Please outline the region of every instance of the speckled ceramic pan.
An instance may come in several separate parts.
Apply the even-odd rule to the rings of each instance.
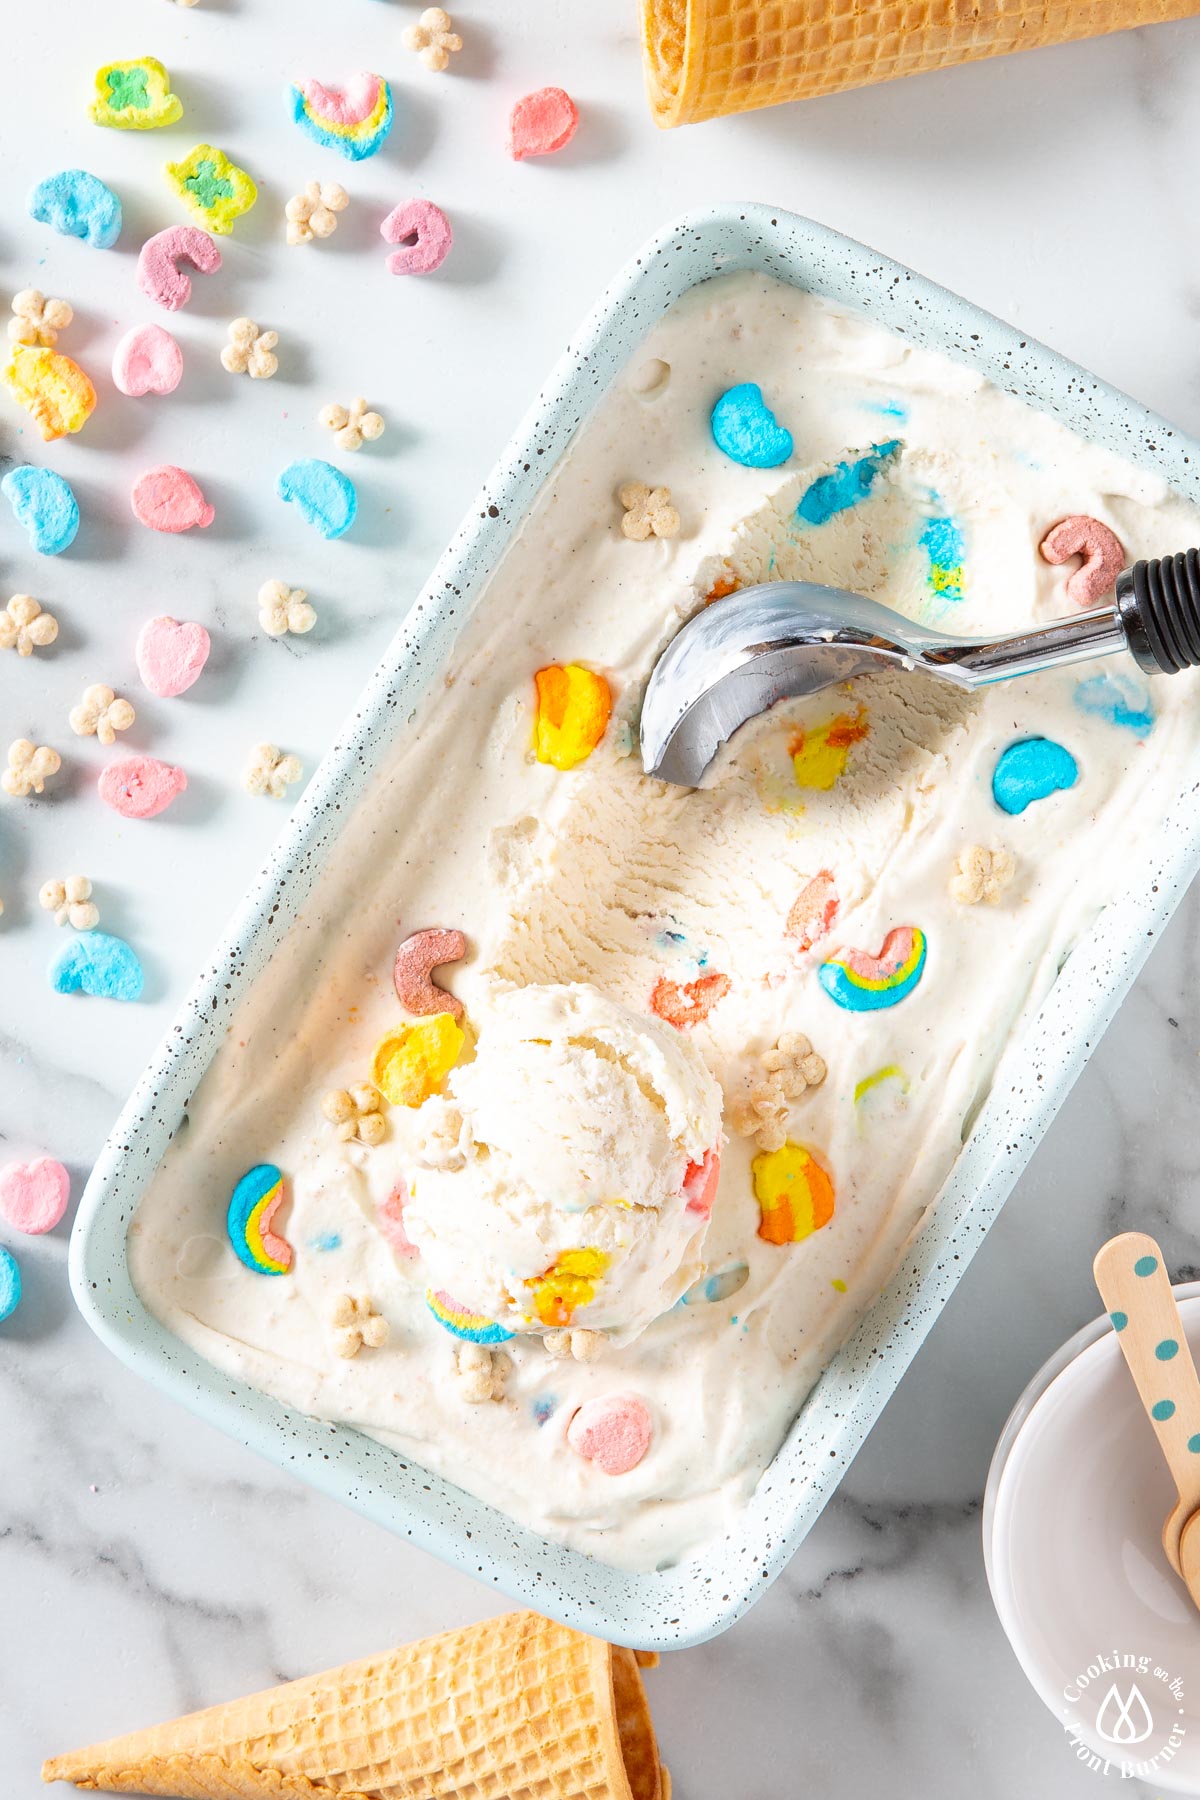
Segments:
[[[821,1512],[1021,1172],[1200,862],[1200,818],[1193,770],[1155,850],[1066,963],[1041,1013],[1008,1054],[932,1215],[886,1292],[817,1384],[749,1504],[728,1533],[696,1559],[658,1573],[628,1574],[554,1546],[358,1432],[309,1419],[218,1372],[154,1321],[133,1291],[127,1268],[125,1234],[138,1199],[241,1000],[300,911],[354,801],[397,737],[536,496],[586,416],[650,327],[682,292],[720,272],[752,267],[865,313],[892,330],[980,370],[1001,388],[1169,480],[1188,499],[1200,503],[1200,446],[1064,359],[910,271],[812,222],[758,205],[690,214],[649,244],[612,283],[560,362],[431,577],[178,1018],[126,1106],[96,1166],[80,1207],[71,1247],[71,1274],[78,1305],[99,1335],[133,1368],[232,1435],[376,1520],[542,1612],[630,1646],[671,1648],[704,1639],[730,1625],[778,1574]]]

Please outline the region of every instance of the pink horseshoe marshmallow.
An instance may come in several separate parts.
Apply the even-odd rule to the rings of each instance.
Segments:
[[[402,943],[396,954],[393,972],[395,991],[400,1002],[409,1012],[419,1015],[450,1013],[456,1020],[462,1016],[462,1002],[432,980],[432,970],[441,965],[457,962],[465,957],[468,948],[462,931],[449,929],[427,929],[413,934]]]
[[[1059,565],[1078,555],[1084,558],[1082,566],[1071,574],[1065,585],[1066,597],[1082,610],[1096,605],[1113,587],[1126,562],[1123,546],[1112,530],[1096,518],[1085,515],[1071,515],[1062,519],[1049,531],[1040,544],[1040,554],[1048,564]]]
[[[148,239],[138,255],[137,280],[140,289],[150,299],[167,310],[177,311],[190,299],[192,285],[190,277],[179,268],[179,263],[188,263],[198,272],[204,274],[216,272],[222,265],[221,254],[212,236],[197,227],[187,225],[167,228]]]
[[[439,267],[450,251],[453,239],[451,224],[444,212],[429,200],[414,199],[397,206],[380,225],[380,234],[386,242],[402,246],[387,258],[387,269],[394,275],[431,273]]]

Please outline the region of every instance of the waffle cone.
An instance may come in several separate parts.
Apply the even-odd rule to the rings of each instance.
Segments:
[[[471,1800],[669,1800],[669,1780],[661,1765],[635,1654],[526,1612],[506,1615],[57,1758],[43,1764],[44,1781],[65,1780],[85,1789],[208,1800]]]
[[[1187,16],[1200,10],[1200,0],[641,0],[644,61],[651,108],[659,126],[670,127],[870,84],[1025,48],[1034,48]]]

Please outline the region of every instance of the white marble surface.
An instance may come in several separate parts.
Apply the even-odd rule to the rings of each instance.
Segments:
[[[81,440],[44,456],[76,482],[87,521],[74,553],[55,562],[33,560],[6,511],[0,521],[0,582],[36,594],[61,620],[58,645],[28,663],[0,653],[0,739],[29,733],[65,752],[64,776],[45,802],[0,807],[0,1126],[5,1156],[43,1149],[69,1162],[77,1191],[120,1103],[281,820],[278,806],[242,795],[235,778],[250,744],[271,737],[313,764],[556,352],[613,269],[667,217],[717,199],[764,199],[826,219],[1009,317],[1192,429],[1200,431],[1200,367],[1194,350],[1200,259],[1193,222],[1200,22],[1183,23],[659,137],[641,100],[633,0],[465,0],[458,14],[468,45],[453,76],[429,77],[399,47],[415,7],[392,0],[199,0],[46,0],[15,12],[5,37],[24,57],[5,94],[0,292],[35,282],[80,310],[63,346],[101,376],[101,406]],[[989,1453],[1012,1401],[1045,1354],[1098,1307],[1087,1270],[1094,1247],[1119,1223],[1156,1229],[1178,1274],[1200,1272],[1197,898],[1186,904],[829,1511],[775,1589],[725,1638],[668,1661],[651,1692],[682,1800],[770,1800],[799,1790],[841,1800],[872,1792],[1064,1800],[1098,1791],[1022,1677],[994,1618],[983,1576],[978,1517]],[[27,1299],[0,1333],[0,1793],[29,1800],[43,1754],[484,1614],[497,1597],[272,1470],[155,1394],[111,1359],[74,1315],[65,1280],[66,1227],[20,1245]],[[145,233],[177,219],[157,165],[201,137],[222,144],[259,176],[264,197],[177,325],[189,368],[174,399],[120,402],[106,377],[117,329],[153,314],[133,287],[133,254]],[[383,156],[342,176],[355,198],[331,243],[289,251],[279,226],[283,200],[309,177],[336,167],[280,118],[279,88],[286,74],[338,75],[364,65],[397,79],[402,118]],[[50,996],[43,971],[58,938],[35,898],[42,880],[79,869],[93,876],[104,918],[145,956],[147,1001],[125,1008]],[[273,473],[295,454],[322,454],[319,405],[361,391],[389,417],[389,435],[354,461],[363,524],[344,544],[323,545],[271,497]],[[132,692],[141,712],[131,742],[184,764],[193,780],[186,798],[154,825],[121,825],[90,791],[103,751],[69,735],[65,715],[88,681]],[[151,138],[97,132],[84,118],[90,72],[105,59],[149,51],[168,64],[188,111],[182,126]],[[101,254],[32,225],[22,201],[33,179],[74,163],[109,177],[127,202],[122,248]],[[131,658],[138,624],[163,609],[211,624],[211,671],[186,702],[142,701]],[[460,243],[440,279],[398,282],[385,275],[377,218],[413,193],[436,197],[453,215]],[[126,512],[132,477],[159,459],[188,463],[218,506],[217,524],[181,543],[144,533]],[[550,165],[515,167],[502,154],[504,115],[517,94],[548,81],[570,87],[585,113],[576,145]],[[281,374],[269,384],[234,381],[216,362],[225,321],[243,311],[281,331]],[[269,643],[256,630],[254,594],[271,574],[308,587],[321,621],[306,640]],[[4,402],[0,449],[43,461]]]

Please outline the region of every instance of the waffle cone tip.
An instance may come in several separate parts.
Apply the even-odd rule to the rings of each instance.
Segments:
[[[475,1800],[505,1800],[511,1793],[536,1794],[548,1800],[669,1800],[669,1779],[661,1764],[637,1655],[529,1613],[513,1613],[46,1761],[41,1771],[44,1782],[69,1781],[81,1789],[175,1797],[179,1800],[449,1800],[466,1791]]]

